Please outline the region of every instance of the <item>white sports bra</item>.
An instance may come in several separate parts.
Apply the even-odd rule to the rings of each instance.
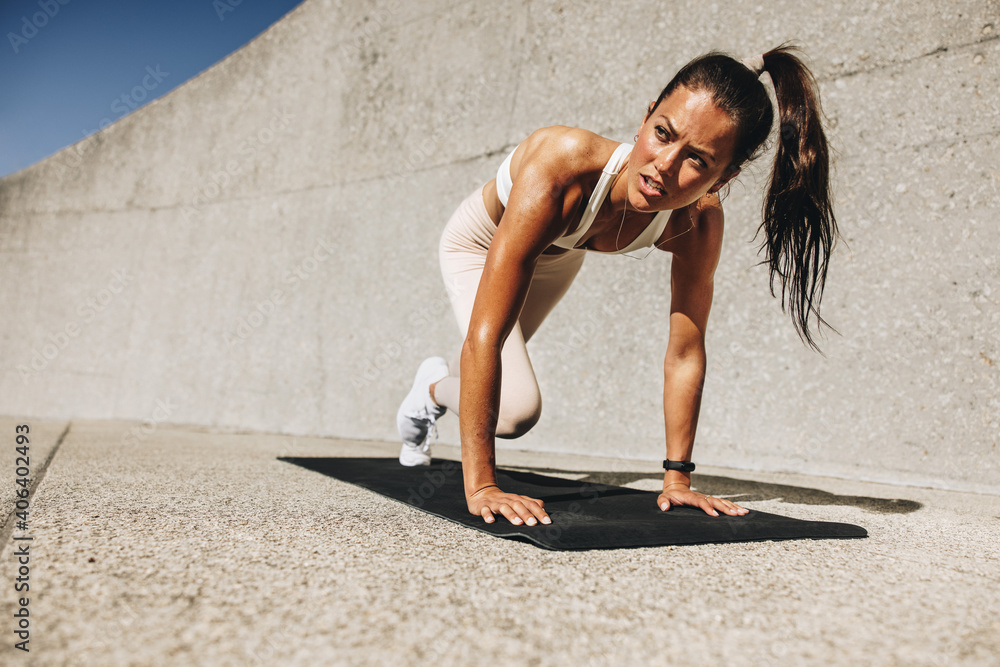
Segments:
[[[576,245],[587,233],[613,182],[631,151],[632,145],[623,143],[618,146],[604,168],[601,176],[587,204],[578,229],[571,234],[559,238],[552,244],[558,247],[568,249],[576,249]],[[621,254],[652,246],[663,232],[669,222],[671,211],[660,211],[634,241],[624,248],[609,252],[592,250],[588,247],[583,249],[606,254]],[[503,162],[497,172],[496,184],[498,197],[502,204],[506,207],[512,185],[512,179],[510,175],[510,164],[514,151],[512,151]]]

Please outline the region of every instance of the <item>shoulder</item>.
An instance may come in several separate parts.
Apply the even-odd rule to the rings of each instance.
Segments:
[[[699,201],[691,205],[691,213],[697,230],[701,231],[705,238],[721,243],[724,226],[724,213],[720,199],[717,194],[703,196]]]
[[[584,129],[566,126],[557,125],[538,129],[533,132],[521,145],[528,149],[544,149],[559,157],[566,159],[581,159],[609,147],[612,151],[619,143]]]
[[[528,258],[536,258],[564,234],[575,217],[581,203],[586,201],[584,195],[586,186],[602,153],[606,151],[605,162],[618,144],[593,133],[571,127],[555,126],[536,130],[517,147],[510,159],[510,173],[512,184],[507,204],[502,211],[489,251],[496,266],[509,262],[522,263]],[[606,163],[600,162],[595,170],[600,173]]]
[[[619,143],[584,129],[565,126],[551,126],[537,130],[521,143],[513,157],[511,167],[511,174],[515,180],[522,171],[529,171],[536,175],[541,171],[560,181],[567,182],[574,181],[584,174],[601,171]]]

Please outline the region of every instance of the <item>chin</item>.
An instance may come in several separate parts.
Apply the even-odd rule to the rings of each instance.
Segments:
[[[630,200],[630,205],[635,211],[643,213],[652,213],[667,210],[671,210],[676,207],[672,205],[668,198],[664,197],[653,200],[648,200],[640,195],[638,198],[639,201]]]

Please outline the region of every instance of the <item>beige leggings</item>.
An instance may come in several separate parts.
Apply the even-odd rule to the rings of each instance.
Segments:
[[[541,395],[525,344],[537,330],[545,318],[567,291],[583,262],[586,250],[571,250],[559,255],[542,255],[538,260],[519,319],[502,348],[501,357],[502,368],[500,405],[496,437],[515,438],[524,434],[538,421],[541,411]],[[444,281],[463,339],[467,334],[474,303],[489,247],[497,228],[490,218],[483,202],[482,189],[476,189],[458,208],[445,227],[439,246],[439,260]],[[449,375],[435,385],[435,401],[458,415],[460,388],[460,348],[449,361]]]

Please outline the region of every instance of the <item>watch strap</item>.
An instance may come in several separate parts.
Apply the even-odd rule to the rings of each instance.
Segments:
[[[694,463],[689,461],[672,461],[668,459],[663,461],[663,468],[666,470],[676,470],[688,473],[694,471],[696,467]]]

